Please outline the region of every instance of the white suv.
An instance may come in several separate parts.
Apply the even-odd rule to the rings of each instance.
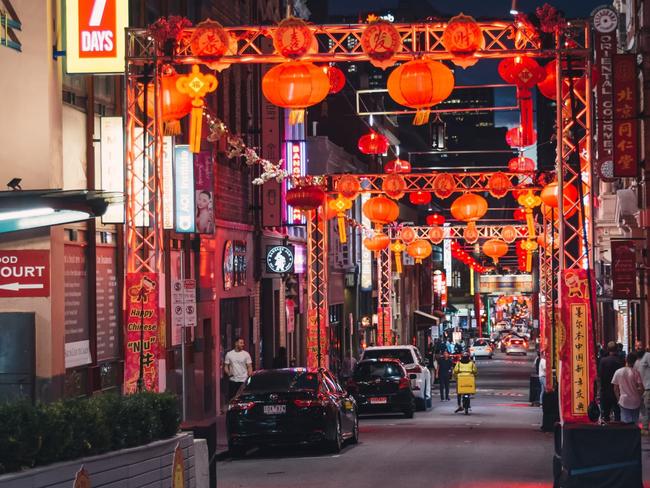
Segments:
[[[366,348],[362,353],[361,360],[381,358],[391,358],[398,359],[404,366],[411,379],[411,386],[416,401],[416,405],[419,410],[425,410],[432,406],[431,385],[431,374],[417,347],[410,345],[398,345],[394,346],[379,346]]]

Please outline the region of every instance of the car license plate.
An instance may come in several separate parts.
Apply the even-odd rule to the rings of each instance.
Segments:
[[[369,399],[371,404],[386,404],[387,402],[387,398],[385,397],[374,397]]]
[[[286,413],[286,405],[265,405],[263,409],[264,413],[264,414],[271,415],[283,414]]]

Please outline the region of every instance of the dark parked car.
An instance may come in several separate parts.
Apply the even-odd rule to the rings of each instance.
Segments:
[[[415,408],[415,401],[411,387],[411,382],[409,376],[400,361],[396,359],[381,358],[360,361],[355,367],[351,378],[347,385],[348,391],[355,399],[360,413],[367,412],[403,412],[406,418],[412,418]]]
[[[339,452],[345,440],[357,443],[359,434],[356,401],[344,391],[330,372],[324,369],[288,368],[272,370],[261,370],[254,373],[228,405],[226,421],[229,449],[233,455],[241,455],[254,446],[298,444],[317,444],[325,447],[332,452]]]

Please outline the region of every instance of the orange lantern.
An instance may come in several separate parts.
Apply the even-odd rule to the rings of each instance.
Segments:
[[[161,101],[162,115],[162,120],[165,124],[164,131],[166,135],[178,135],[181,133],[180,124],[180,119],[184,117],[190,113],[192,109],[192,99],[185,93],[181,93],[176,86],[176,82],[183,75],[178,75],[175,71],[171,70],[169,74],[163,75],[160,80],[160,89],[159,96]],[[147,87],[147,114],[150,118],[154,118],[155,110],[154,84],[150,83]],[[138,98],[138,103],[140,110],[144,110],[144,96],[142,93]]]
[[[201,139],[204,98],[207,94],[217,89],[218,82],[215,76],[211,74],[203,74],[200,70],[199,65],[193,64],[190,73],[177,78],[176,87],[179,92],[187,94],[192,100],[192,108],[190,118],[189,141],[190,151],[196,153],[200,151]]]
[[[577,188],[571,184],[564,184],[564,213],[566,218],[570,218],[576,213],[578,209],[577,205],[575,205],[579,198]],[[545,186],[542,190],[540,196],[543,203],[550,207],[555,208],[559,207],[558,191],[559,187],[557,181],[555,181]]]
[[[463,233],[463,237],[465,241],[469,244],[472,244],[478,241],[479,235],[478,230],[475,225],[469,225],[464,229]]]
[[[378,196],[368,199],[363,205],[362,210],[364,214],[376,227],[380,227],[396,220],[399,216],[399,206],[392,200],[383,196]]]
[[[427,225],[431,226],[438,225],[442,225],[444,224],[446,220],[444,216],[439,214],[431,214],[427,216],[426,217],[426,221]]]
[[[345,224],[345,212],[352,207],[352,201],[348,199],[341,195],[340,195],[335,199],[327,201],[331,210],[335,211],[338,218],[338,222],[339,238],[341,243],[346,243],[347,241],[346,231]]]
[[[439,226],[432,226],[429,230],[428,235],[429,239],[435,244],[440,244],[438,243],[442,242],[445,237],[445,235],[444,228]]]
[[[422,125],[428,123],[431,107],[446,99],[454,89],[454,76],[450,69],[440,62],[424,59],[417,59],[398,66],[389,76],[387,86],[389,94],[394,101],[402,105],[416,109],[416,114],[413,121],[413,125]]]
[[[376,232],[373,236],[365,238],[363,242],[364,245],[367,249],[376,253],[386,249],[390,244],[390,239],[387,235],[382,232]]]
[[[508,226],[504,226],[501,232],[501,236],[504,241],[509,244],[515,241],[517,237],[517,232],[515,227],[511,225],[506,225]]]
[[[393,253],[395,257],[396,271],[400,275],[402,271],[402,265],[401,254],[406,250],[407,246],[401,241],[397,240],[390,245],[390,249],[392,253]]]
[[[453,176],[447,173],[439,173],[434,179],[432,184],[433,192],[437,197],[441,199],[445,199],[452,195],[456,189],[456,183]]]
[[[422,239],[418,239],[413,242],[407,246],[407,253],[415,259],[415,262],[419,264],[431,254],[432,250],[431,244],[427,241]]]
[[[516,173],[531,173],[535,171],[535,162],[530,158],[522,156],[520,156],[510,159],[508,165],[509,171]]]
[[[490,194],[495,197],[499,199],[504,197],[512,187],[510,180],[504,173],[500,172],[495,172],[489,179],[487,186]]]
[[[412,227],[402,227],[399,232],[399,236],[402,241],[406,244],[409,244],[414,241],[417,237],[417,235],[415,231]]]
[[[432,201],[432,197],[430,193],[422,190],[418,190],[409,194],[409,199],[412,204],[417,205],[426,205]]]
[[[408,161],[397,158],[388,162],[384,166],[384,171],[387,173],[411,173],[411,165]]]
[[[358,177],[352,175],[346,174],[348,175],[343,175],[338,178],[335,183],[335,189],[339,194],[348,199],[353,200],[356,198],[361,190],[361,186]]]
[[[294,124],[304,122],[304,110],[322,101],[329,94],[330,84],[329,79],[322,69],[309,62],[301,61],[292,61],[273,66],[262,78],[262,90],[265,97],[270,103],[290,110],[289,123]]]
[[[369,134],[362,135],[358,141],[358,148],[361,153],[369,155],[379,155],[384,154],[388,151],[389,143],[388,138],[384,135],[371,130]]]
[[[453,217],[458,220],[468,222],[475,222],[484,216],[488,209],[488,203],[484,198],[474,193],[465,193],[456,199],[452,204],[450,210]]]
[[[482,31],[480,27],[473,17],[467,16],[462,13],[450,19],[443,33],[442,40],[445,49],[453,55],[452,62],[457,65],[466,68],[475,64],[479,59],[473,56],[478,51],[484,49],[485,43]]]
[[[345,77],[342,71],[338,68],[334,66],[325,66],[321,69],[327,74],[330,84],[329,94],[335,94],[341,91],[345,85],[346,81]]]
[[[402,176],[398,174],[390,174],[383,177],[382,186],[382,191],[389,197],[397,200],[403,197],[405,193],[407,187],[406,182]]]
[[[499,259],[505,255],[508,251],[508,244],[502,240],[498,239],[489,239],[483,243],[482,250],[485,255],[492,258],[495,264],[497,264]]]

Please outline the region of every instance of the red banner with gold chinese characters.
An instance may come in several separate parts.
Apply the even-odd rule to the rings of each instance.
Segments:
[[[156,273],[127,273],[126,278],[125,362],[124,367],[124,393],[133,393],[137,391],[141,359],[143,366],[143,389],[147,391],[158,391],[159,328],[158,293],[158,277]]]
[[[315,368],[319,367],[328,368],[328,341],[327,339],[329,332],[327,325],[327,311],[321,309],[320,318],[320,331],[319,328],[319,321],[318,312],[315,308],[309,310],[308,314],[307,337],[307,368]],[[320,366],[318,360],[318,355],[319,333],[320,335],[320,357],[321,355]]]
[[[587,411],[589,403],[594,397],[595,392],[593,391],[596,369],[593,338],[592,319],[589,300],[590,289],[587,271],[582,269],[573,269],[563,271],[561,284],[562,300],[562,319],[557,328],[560,350],[560,396],[561,418],[563,422],[589,422]]]
[[[377,346],[391,345],[393,344],[392,331],[392,315],[390,307],[379,307],[378,310],[377,339]]]
[[[614,98],[614,177],[636,177],[638,170],[638,95],[637,88],[638,80],[636,72],[636,54],[616,54],[614,58],[613,68],[614,72],[613,80]]]

